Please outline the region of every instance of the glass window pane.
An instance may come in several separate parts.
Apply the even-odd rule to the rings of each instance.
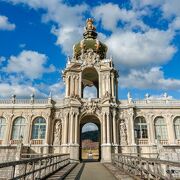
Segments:
[[[33,123],[32,134],[32,139],[45,139],[46,127],[46,122],[44,118],[40,117],[39,117],[35,119]]]
[[[5,134],[6,122],[5,118],[1,117],[0,118],[0,139],[2,140],[3,139]]]
[[[167,140],[168,139],[167,128],[166,123],[163,117],[157,117],[155,120],[155,131],[156,139],[160,138],[158,139],[162,140]]]
[[[146,121],[144,117],[137,117],[135,120],[134,129],[135,133],[135,137],[139,139],[144,138],[148,138],[147,125]]]
[[[15,119],[13,123],[12,132],[12,138],[13,140],[17,140],[21,138],[21,136],[24,137],[26,122],[26,121],[23,117],[19,117]]]
[[[179,140],[180,138],[180,117],[176,117],[174,121],[174,126],[175,134],[175,138]]]

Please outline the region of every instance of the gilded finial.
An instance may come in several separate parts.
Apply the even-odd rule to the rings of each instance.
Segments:
[[[93,18],[88,18],[86,21],[86,28],[85,28],[87,31],[90,30],[96,31],[96,29],[94,25],[93,26],[94,21]]]

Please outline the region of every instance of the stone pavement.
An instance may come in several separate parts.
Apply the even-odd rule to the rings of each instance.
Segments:
[[[113,180],[117,179],[103,166],[104,165],[98,162],[87,162],[89,163],[85,163],[85,165],[81,175],[80,180]]]

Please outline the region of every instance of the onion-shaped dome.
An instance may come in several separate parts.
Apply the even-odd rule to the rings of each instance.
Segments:
[[[74,56],[77,60],[82,53],[86,53],[88,49],[92,49],[93,51],[99,55],[100,59],[104,59],[106,57],[107,47],[107,46],[98,40],[97,41],[97,36],[96,29],[93,24],[93,19],[89,18],[88,20],[87,18],[85,30],[83,34],[84,38],[81,41],[74,45],[73,49],[74,53]]]

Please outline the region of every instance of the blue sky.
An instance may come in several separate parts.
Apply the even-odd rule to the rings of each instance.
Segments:
[[[34,92],[38,96],[46,97],[51,90],[54,98],[59,98],[64,96],[64,84],[61,75],[61,71],[65,66],[67,56],[72,56],[72,45],[81,39],[86,18],[93,17],[99,34],[99,39],[109,46],[107,57],[112,56],[117,70],[119,71],[119,98],[123,99],[127,98],[127,92],[130,91],[134,99],[142,99],[147,92],[154,98],[160,98],[165,91],[174,98],[180,99],[180,49],[180,4],[179,0],[138,0],[90,1],[70,0],[66,1],[60,0],[0,0],[0,97],[5,98],[9,98],[13,93],[20,97],[27,97]]]

